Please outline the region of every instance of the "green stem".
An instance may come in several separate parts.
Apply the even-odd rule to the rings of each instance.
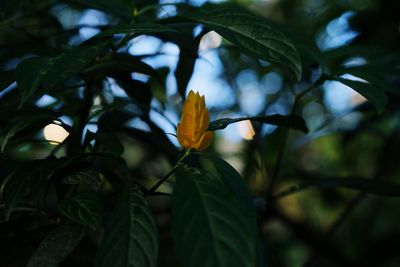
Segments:
[[[188,149],[184,152],[186,153],[180,158],[172,169],[160,180],[152,187],[148,190],[147,194],[152,194],[168,179],[175,171],[186,157],[190,154],[191,150],[192,149]]]

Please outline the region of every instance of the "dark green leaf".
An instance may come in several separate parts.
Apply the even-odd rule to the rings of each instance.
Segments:
[[[162,81],[158,73],[149,65],[145,63],[138,58],[134,56],[128,54],[124,54],[116,53],[118,54],[113,54],[106,58],[100,62],[93,65],[86,69],[85,68],[85,72],[100,72],[106,74],[111,74],[117,72],[130,72],[128,73],[135,72],[145,74],[151,76],[155,78],[159,81]]]
[[[19,117],[10,121],[11,125],[3,129],[3,137],[1,141],[0,151],[3,153],[7,145],[13,137],[25,130],[30,129],[32,133],[37,131],[46,125],[52,122],[57,117],[54,115],[45,113],[41,113],[35,110],[36,111],[29,111],[21,117]]]
[[[28,193],[32,193],[29,199],[35,203],[41,202],[47,184],[51,175],[55,172],[57,168],[63,164],[63,160],[57,159],[54,157],[49,157],[44,159],[31,161],[24,164],[20,164],[19,168],[4,181],[1,192],[2,200],[5,204],[4,212],[6,220],[9,219],[12,212],[24,199]]]
[[[239,173],[228,163],[224,160],[218,157],[212,155],[208,155],[200,154],[205,158],[209,160],[215,167],[221,179],[226,185],[235,195],[239,203],[244,206],[244,210],[253,218],[256,219],[256,212],[253,199],[251,192],[246,183]]]
[[[124,152],[124,148],[120,140],[115,134],[109,133],[97,133],[96,136],[95,150],[99,152],[108,153],[114,154],[115,156],[119,156]]]
[[[111,1],[107,0],[70,0],[70,2],[79,4],[83,6],[83,7],[96,9],[109,13],[111,13],[119,17],[121,17],[127,19],[131,19],[133,14],[133,12],[135,5],[133,4],[137,1],[131,0],[115,0]]]
[[[46,78],[46,73],[43,69],[44,69],[48,62],[48,58],[37,57],[33,57],[35,58],[30,58],[23,61],[18,64],[16,72],[16,76],[17,84],[22,96],[22,100],[21,103],[24,103],[37,89],[40,85]]]
[[[400,94],[400,87],[392,82],[390,82],[382,76],[388,74],[378,66],[362,65],[364,66],[349,67],[340,69],[336,72],[339,74],[350,74],[363,79],[367,81],[375,87],[383,91],[388,91],[393,93]]]
[[[60,265],[58,264],[69,255],[79,243],[85,235],[86,231],[85,227],[70,221],[66,221],[59,224],[54,231],[51,232],[42,242],[36,250],[30,260],[27,266],[30,267],[56,267]]]
[[[137,80],[131,80],[130,82],[130,86],[125,85],[123,88],[128,95],[134,102],[143,112],[144,117],[145,116],[149,116],[150,109],[152,98],[152,93],[150,85],[147,83],[142,82]]]
[[[303,131],[303,132],[307,133],[308,129],[306,125],[304,120],[300,117],[296,115],[289,115],[283,116],[285,115],[273,114],[275,115],[264,116],[246,117],[242,117],[233,119],[227,118],[217,120],[210,122],[208,130],[213,131],[220,130],[226,128],[229,124],[241,121],[248,120],[264,123],[280,126],[287,127]]]
[[[100,178],[98,172],[89,170],[85,171],[74,172],[63,179],[63,183],[68,184],[80,184],[91,185],[97,188],[100,186]]]
[[[136,116],[132,112],[121,109],[113,109],[113,110],[103,113],[98,120],[98,124],[99,132],[110,132],[115,131],[121,128],[131,119]]]
[[[12,212],[16,207],[24,198],[28,192],[29,188],[30,180],[27,173],[21,171],[17,171],[10,175],[6,180],[3,186],[2,195],[2,200],[5,204],[4,211],[5,220],[9,220]]]
[[[45,69],[46,73],[45,80],[46,85],[51,87],[56,85],[62,82],[73,75],[74,75],[83,69],[91,62],[95,59],[97,55],[103,51],[103,49],[108,45],[107,41],[96,45],[86,46],[77,47],[54,58],[49,59],[49,61]]]
[[[172,42],[179,46],[179,57],[177,65],[174,74],[176,79],[178,92],[184,100],[186,96],[186,92],[187,86],[192,76],[196,62],[198,58],[198,51],[200,42],[202,38],[209,30],[204,29],[194,37],[193,34],[196,25],[189,23],[183,23],[181,24],[177,23],[173,25],[179,32],[165,33],[161,36],[164,42]]]
[[[156,226],[143,192],[132,181],[128,181],[125,189],[111,216],[109,225],[107,225],[97,254],[96,267],[154,267],[157,265],[158,245],[158,235]]]
[[[96,230],[99,226],[101,222],[102,210],[102,201],[96,193],[92,192],[84,192],[76,195],[71,198],[64,200],[57,205],[61,213],[73,221],[89,227],[93,230]]]
[[[6,71],[0,72],[0,92],[1,92],[9,86],[16,80],[15,75],[15,70],[8,70],[10,71]]]
[[[37,90],[40,86],[44,85],[51,88],[61,83],[65,80],[78,73],[90,63],[105,47],[108,43],[101,43],[101,44],[90,46],[84,46],[75,48],[56,57],[50,59],[38,57],[28,59],[21,62],[17,67],[17,75],[16,73],[18,87],[22,95],[21,105],[25,103]]]
[[[104,36],[116,34],[137,34],[135,35],[144,34],[150,34],[168,32],[172,32],[176,31],[176,30],[168,26],[160,24],[154,23],[136,23],[134,24],[124,25],[120,25],[109,29],[99,34],[98,36]]]
[[[258,259],[257,256],[256,241],[253,230],[252,223],[248,216],[233,194],[218,178],[214,177],[207,173],[191,169],[180,169],[177,175],[177,179],[174,191],[172,209],[172,227],[178,254],[182,261],[182,266],[191,267],[203,266],[236,267],[257,266]]]
[[[230,191],[233,193],[239,203],[247,214],[248,218],[252,225],[253,230],[253,234],[255,238],[257,250],[259,253],[261,250],[262,244],[261,240],[259,236],[259,231],[257,221],[256,208],[254,203],[254,199],[250,190],[250,189],[245,181],[241,176],[229,163],[222,159],[216,156],[199,154],[210,161],[215,167],[217,171],[217,174]],[[260,262],[263,262],[262,255],[263,254],[259,254]]]
[[[145,83],[141,81],[132,79],[130,73],[121,73],[117,74],[111,75],[112,79],[113,77],[117,83],[126,93],[133,101],[135,104],[142,112],[140,115],[147,117],[149,116],[151,100],[152,100],[152,91],[149,83]]]
[[[400,184],[398,184],[376,180],[369,179],[356,177],[347,177],[343,178],[331,177],[313,180],[309,182],[304,182],[297,185],[291,187],[277,194],[275,197],[276,198],[284,197],[293,193],[299,192],[309,188],[330,188],[339,187],[362,191],[372,194],[385,197],[400,197]]]
[[[382,113],[383,112],[388,100],[384,92],[384,90],[382,90],[368,83],[358,81],[350,80],[338,77],[330,77],[331,80],[334,80],[342,83],[350,87],[359,93],[367,99],[374,106],[378,113]]]
[[[1,153],[3,153],[7,144],[12,137],[27,127],[33,122],[28,120],[23,120],[12,126],[6,133],[4,137],[1,142]]]
[[[271,27],[266,20],[242,8],[230,6],[218,5],[206,5],[200,8],[182,8],[180,14],[186,18],[204,24],[209,28],[217,32],[234,44],[245,51],[259,58],[286,66],[292,70],[296,78],[300,80],[301,74],[301,61],[295,46],[291,43],[285,35]]]

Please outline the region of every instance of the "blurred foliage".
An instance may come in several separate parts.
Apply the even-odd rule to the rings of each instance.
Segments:
[[[400,42],[399,25],[400,2],[395,0],[308,0],[234,1],[220,4],[191,1],[174,3],[145,0],[3,0],[0,5],[0,248],[1,266],[241,266],[364,266],[399,266],[400,157]],[[185,153],[174,137],[178,120],[188,89],[204,90],[212,119],[208,130],[216,131],[216,137],[206,152]],[[211,53],[216,59],[209,65],[217,75],[213,88],[188,88],[196,73],[199,62],[208,60]],[[245,131],[240,140],[233,141],[230,135],[238,135],[237,128]],[[149,37],[154,43],[140,43]]]

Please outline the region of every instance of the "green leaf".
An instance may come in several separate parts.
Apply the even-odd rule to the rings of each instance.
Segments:
[[[3,185],[2,196],[2,200],[5,204],[4,208],[4,212],[5,220],[9,220],[12,212],[17,206],[24,198],[28,192],[29,188],[30,180],[28,176],[25,172],[21,171],[16,171],[7,178]]]
[[[87,8],[91,8],[96,9],[103,11],[107,13],[111,13],[119,17],[121,17],[127,19],[132,19],[132,11],[134,7],[134,3],[136,3],[132,0],[129,1],[125,0],[115,0],[111,1],[107,0],[70,0],[69,2],[78,4],[82,5]]]
[[[173,28],[177,29],[177,32],[171,33],[164,33],[161,37],[164,42],[172,42],[176,44],[179,48],[179,56],[177,64],[174,73],[176,79],[177,87],[177,91],[184,100],[186,97],[186,90],[193,73],[199,54],[198,56],[199,45],[202,38],[209,30],[203,29],[197,34],[195,36],[193,35],[194,29],[198,26],[192,23],[175,23]]]
[[[46,75],[44,68],[48,62],[48,58],[37,57],[29,58],[21,62],[17,65],[16,74],[16,78],[19,91],[20,90],[22,97],[21,103],[25,103],[28,98],[35,92],[40,85],[45,79]]]
[[[358,81],[350,80],[338,77],[330,77],[331,80],[334,80],[339,82],[350,87],[359,93],[367,99],[375,108],[379,114],[383,112],[388,100],[383,90],[380,89],[368,83]]]
[[[300,117],[296,115],[286,115],[273,114],[275,115],[263,116],[247,117],[233,118],[235,119],[227,118],[220,119],[210,122],[208,130],[210,131],[214,131],[218,130],[225,129],[229,124],[241,121],[248,120],[264,123],[270,124],[278,126],[289,127],[295,129],[300,130],[306,133],[309,131],[304,120]]]
[[[158,245],[158,234],[157,229],[146,199],[142,191],[132,181],[128,181],[125,189],[111,216],[109,225],[107,225],[97,254],[96,267],[154,267],[157,265]]]
[[[27,195],[30,195],[29,201],[35,203],[42,199],[49,179],[57,169],[64,161],[53,157],[48,157],[48,158],[32,161],[19,165],[18,169],[12,174],[6,178],[2,185],[1,194],[2,200],[5,204],[4,211],[6,220],[8,220],[13,210],[24,200]]]
[[[299,55],[295,47],[285,35],[271,26],[266,20],[246,10],[242,7],[237,7],[226,5],[213,5],[209,4],[198,8],[181,7],[180,15],[186,18],[197,22],[202,23],[210,29],[217,32],[244,51],[257,57],[268,61],[284,65],[293,71],[296,78],[300,80],[302,67]]]
[[[13,137],[28,128],[32,129],[36,131],[53,121],[57,117],[51,114],[41,113],[35,110],[34,112],[28,113],[29,111],[21,118],[19,117],[10,121],[10,126],[3,129],[4,135],[1,141],[0,146],[0,150],[3,154],[7,146],[7,145]]]
[[[76,195],[69,199],[64,200],[58,204],[58,208],[61,213],[73,221],[89,227],[93,230],[96,230],[100,226],[103,207],[102,202],[100,198],[96,193],[92,192],[83,192]]]
[[[340,187],[349,189],[362,191],[367,193],[385,197],[400,197],[400,184],[369,179],[357,177],[347,177],[343,178],[335,177],[329,177],[327,178],[313,179],[313,181],[305,182],[299,184],[291,187],[281,192],[276,194],[274,198],[279,198],[311,188],[331,188]]]
[[[122,25],[116,26],[112,28],[106,30],[102,32],[98,35],[95,37],[104,36],[105,36],[117,34],[137,34],[135,35],[144,34],[150,34],[168,32],[176,32],[176,30],[171,27],[165,25],[154,23],[133,23],[135,24]]]
[[[91,170],[84,170],[86,171],[81,171],[75,172],[69,175],[63,179],[63,183],[66,184],[80,184],[91,185],[97,188],[100,186],[100,178],[98,172]]]
[[[97,124],[98,124],[99,132],[114,132],[118,130],[124,126],[127,122],[135,116],[136,115],[131,112],[121,108],[117,108],[119,109],[112,109],[109,111],[103,113],[99,118]]]
[[[94,64],[86,69],[85,68],[85,73],[95,72],[99,72],[103,74],[109,74],[121,72],[130,72],[128,73],[135,72],[145,74],[154,77],[159,81],[161,81],[161,77],[159,75],[156,70],[155,70],[149,65],[142,61],[137,57],[127,54],[118,53],[110,55],[99,63]]]
[[[375,87],[380,89],[382,91],[388,91],[393,93],[400,94],[400,87],[396,84],[387,80],[384,76],[390,74],[385,72],[380,66],[362,65],[363,66],[348,67],[339,69],[336,73],[339,74],[350,74],[363,79],[367,81]]]
[[[216,156],[199,154],[210,161],[215,167],[221,179],[225,184],[232,192],[236,197],[238,201],[243,207],[246,212],[255,220],[256,218],[256,212],[254,203],[253,198],[251,192],[246,183],[239,173],[228,163],[224,160]]]
[[[12,137],[30,125],[32,122],[28,120],[23,120],[14,125],[7,131],[4,137],[1,142],[1,153],[4,153],[7,143],[9,142]]]
[[[106,42],[97,45],[77,47],[56,57],[49,59],[40,57],[30,58],[25,60],[18,64],[16,72],[17,84],[22,96],[21,105],[22,105],[38,90],[40,86],[45,85],[47,89],[56,86],[72,76],[78,73],[86,67],[105,47],[107,44]]]
[[[0,92],[1,92],[9,86],[14,82],[15,82],[15,70],[10,70],[8,71],[4,71],[0,72]]]
[[[258,259],[256,245],[257,242],[255,238],[251,221],[249,217],[237,200],[234,195],[219,179],[199,170],[187,169],[179,169],[177,175],[177,179],[174,191],[172,209],[172,228],[177,248],[177,252],[182,262],[182,266],[191,267],[204,266],[235,267],[252,267],[257,266]]]
[[[120,156],[124,151],[124,148],[120,140],[115,134],[109,133],[97,133],[96,136],[95,151],[106,153],[110,153],[116,156]]]
[[[247,214],[249,222],[251,222],[256,243],[257,251],[260,252],[259,256],[260,262],[264,261],[262,254],[261,255],[262,240],[260,239],[260,235],[258,227],[256,209],[251,191],[244,179],[241,176],[229,163],[222,159],[216,156],[212,155],[205,155],[200,153],[198,154],[209,160],[213,164],[217,171],[217,174],[229,190],[233,193],[237,200],[241,205],[244,210]]]
[[[59,224],[54,231],[53,231],[44,239],[36,250],[31,258],[28,263],[27,267],[35,267],[39,266],[44,267],[57,267],[74,249],[79,243],[87,232],[84,226],[75,223],[73,222],[67,221]]]

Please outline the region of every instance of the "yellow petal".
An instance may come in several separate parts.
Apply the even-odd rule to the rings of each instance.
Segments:
[[[194,105],[196,109],[196,111],[199,111],[199,101],[200,97],[199,92],[196,92],[194,95],[193,99],[194,101]]]
[[[205,97],[203,96],[201,96],[200,105],[200,109],[203,110],[205,109]]]
[[[188,114],[183,114],[181,121],[181,130],[184,135],[191,138],[194,136],[195,130],[195,117],[190,114],[186,113]]]
[[[181,146],[186,148],[190,147],[190,145],[185,134],[182,130],[181,124],[179,123],[178,122],[177,129],[177,136],[178,142],[179,142]]]
[[[195,149],[199,151],[203,150],[209,146],[213,138],[214,134],[213,132],[209,131],[203,134],[201,138],[194,146]]]
[[[182,111],[182,114],[189,113],[193,114],[195,111],[195,104],[193,99],[189,99],[185,101]]]
[[[191,91],[190,89],[190,91],[187,97],[187,101],[190,100],[192,100],[194,103],[195,98],[195,94],[192,89]]]
[[[197,126],[198,126],[198,131],[203,132],[207,131],[207,129],[209,125],[209,114],[207,109],[204,109],[201,114],[200,118],[199,118]]]
[[[184,147],[189,148],[194,148],[200,150],[204,149],[209,145],[211,141],[213,136],[213,132],[206,132],[209,125],[209,114],[207,109],[205,105],[205,98],[197,92],[190,90],[186,100],[183,106],[181,119],[178,125],[177,130],[177,135],[179,143]]]

